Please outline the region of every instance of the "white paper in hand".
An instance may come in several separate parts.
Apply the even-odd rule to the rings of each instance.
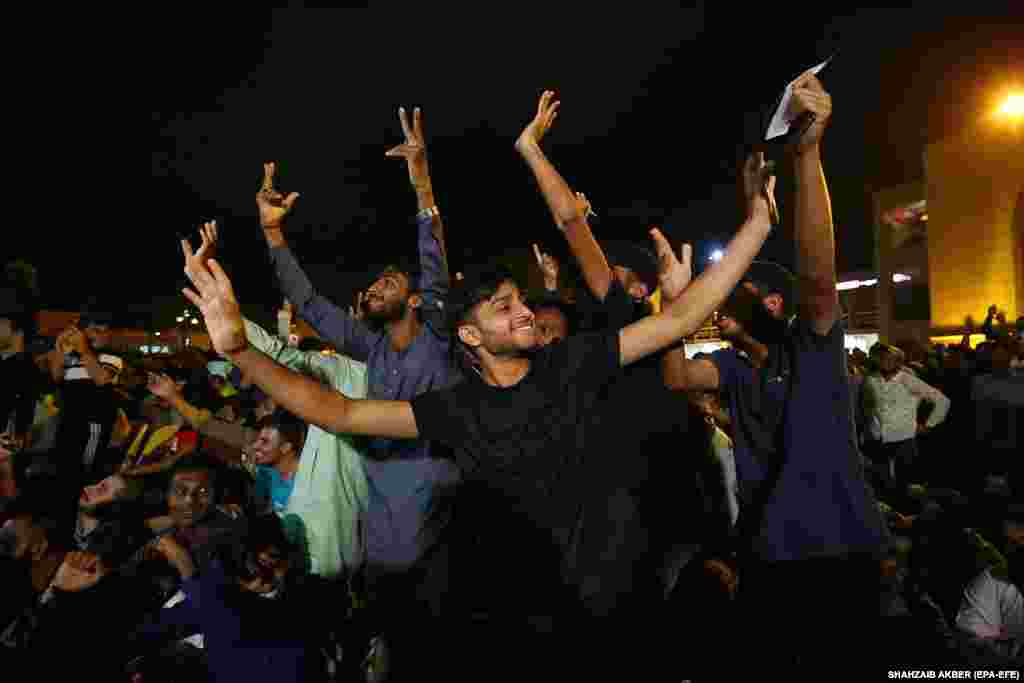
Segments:
[[[785,117],[792,96],[793,86],[799,76],[787,85],[781,97],[779,104],[772,117],[766,135],[765,140],[771,140],[786,134],[790,129],[790,123]],[[831,61],[831,57],[820,64],[809,70],[816,75]]]

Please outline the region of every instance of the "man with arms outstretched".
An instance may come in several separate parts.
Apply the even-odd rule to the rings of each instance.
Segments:
[[[489,491],[490,506],[480,514],[499,514],[532,531],[532,538],[507,537],[508,544],[525,549],[517,558],[534,591],[551,587],[532,604],[519,606],[522,620],[551,615],[560,648],[574,641],[598,649],[602,658],[587,658],[600,670],[637,665],[638,654],[627,649],[607,653],[587,635],[615,642],[637,634],[610,620],[582,633],[574,629],[585,623],[571,617],[587,614],[587,602],[578,590],[589,576],[602,573],[600,554],[580,554],[579,549],[589,543],[583,512],[588,503],[629,475],[627,454],[611,459],[601,446],[614,422],[601,421],[603,389],[620,375],[621,368],[679,342],[703,323],[748,267],[770,231],[768,200],[760,197],[729,246],[728,255],[686,286],[682,263],[663,255],[662,282],[666,303],[662,314],[647,317],[621,330],[575,336],[531,354],[538,342],[533,313],[525,306],[518,287],[508,275],[498,272],[465,277],[447,305],[450,329],[473,366],[467,380],[448,389],[424,393],[411,401],[351,400],[279,366],[247,346],[244,324],[229,280],[216,261],[200,262],[185,242],[186,272],[197,290],[185,290],[186,297],[201,309],[215,347],[287,410],[332,432],[402,439],[425,438],[451,446],[464,477]],[[536,144],[553,117],[552,92],[545,92],[536,118],[524,130],[517,143],[547,201],[567,222],[581,219],[575,197]],[[641,438],[654,431],[675,428],[661,422],[632,425]],[[514,586],[493,586],[496,600]],[[573,660],[573,669],[585,668],[588,662]],[[775,182],[767,181],[769,197]]]

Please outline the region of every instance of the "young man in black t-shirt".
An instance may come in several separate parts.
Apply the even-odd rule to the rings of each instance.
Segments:
[[[554,590],[545,594],[554,616],[607,612],[601,598],[609,579],[615,592],[626,592],[601,568],[617,551],[587,537],[586,505],[629,478],[633,465],[629,454],[607,450],[609,439],[621,423],[601,420],[606,410],[617,410],[627,401],[602,397],[603,390],[620,375],[621,368],[673,345],[700,326],[747,269],[771,229],[768,197],[753,202],[753,211],[730,244],[726,257],[691,283],[671,251],[661,253],[661,284],[666,302],[664,311],[621,329],[575,336],[533,353],[538,341],[533,317],[513,280],[498,272],[464,280],[448,306],[453,335],[473,369],[469,379],[449,389],[425,394],[411,401],[350,400],[280,366],[250,347],[230,282],[219,265],[183,242],[187,273],[198,291],[185,290],[186,296],[201,309],[214,346],[285,409],[332,432],[407,439],[425,438],[449,445],[466,478],[488,492],[489,509],[481,512],[513,520],[506,529],[531,530],[533,543],[509,535],[507,557],[515,560],[533,586],[545,580]],[[542,154],[538,142],[550,125],[557,105],[548,91],[542,96],[536,117],[519,138],[516,147],[531,168],[549,205],[565,223],[585,220],[570,189]],[[639,438],[670,426],[660,419],[644,420],[638,409],[630,426]],[[637,654],[618,652],[615,664],[636,663]],[[494,599],[500,599],[507,585],[493,586]],[[629,401],[640,405],[647,396],[630,396]],[[624,637],[623,629],[615,629],[614,638]],[[769,197],[775,182],[767,182]]]

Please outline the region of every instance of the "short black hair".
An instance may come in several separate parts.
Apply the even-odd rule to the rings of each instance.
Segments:
[[[211,485],[216,487],[218,477],[223,467],[221,463],[215,459],[201,452],[197,452],[190,456],[185,458],[177,463],[169,472],[169,481],[173,480],[178,474],[185,472],[196,472],[203,471],[207,472],[210,478]]]
[[[447,325],[452,341],[450,346],[455,366],[465,368],[466,363],[475,357],[470,349],[459,339],[458,328],[468,322],[474,309],[477,305],[494,297],[503,284],[510,283],[517,284],[515,277],[508,268],[501,264],[490,264],[466,273],[461,281],[456,281],[450,291],[446,306]]]
[[[246,524],[244,533],[221,551],[220,556],[228,576],[248,581],[261,573],[258,555],[261,551],[269,547],[278,548],[287,559],[293,559],[296,552],[296,546],[287,536],[281,518],[275,513],[265,513],[252,518]]]
[[[261,418],[255,426],[258,431],[267,428],[276,429],[286,441],[292,444],[297,452],[302,450],[307,425],[299,418],[281,408],[277,408],[274,412]]]
[[[410,261],[400,260],[399,261],[387,264],[378,274],[377,278],[386,274],[401,274],[408,280],[410,295],[416,293],[420,292],[422,273],[419,266]]]

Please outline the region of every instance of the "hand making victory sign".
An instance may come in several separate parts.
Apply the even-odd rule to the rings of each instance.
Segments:
[[[679,297],[689,284],[692,277],[692,247],[689,243],[681,245],[680,258],[677,259],[670,245],[658,228],[651,228],[650,234],[655,243],[658,265],[658,277],[662,295],[667,303],[673,301]]]
[[[256,200],[259,211],[261,225],[265,228],[280,228],[283,220],[290,211],[300,195],[294,191],[286,196],[274,190],[274,177],[276,173],[276,163],[267,161],[264,165],[264,176],[260,191],[256,194]]]
[[[419,107],[414,108],[412,126],[410,124],[404,107],[399,107],[399,118],[405,139],[404,143],[393,147],[386,152],[386,156],[393,158],[402,158],[406,160],[411,184],[418,191],[429,189],[431,183],[428,166],[425,139],[423,132],[421,111]]]

